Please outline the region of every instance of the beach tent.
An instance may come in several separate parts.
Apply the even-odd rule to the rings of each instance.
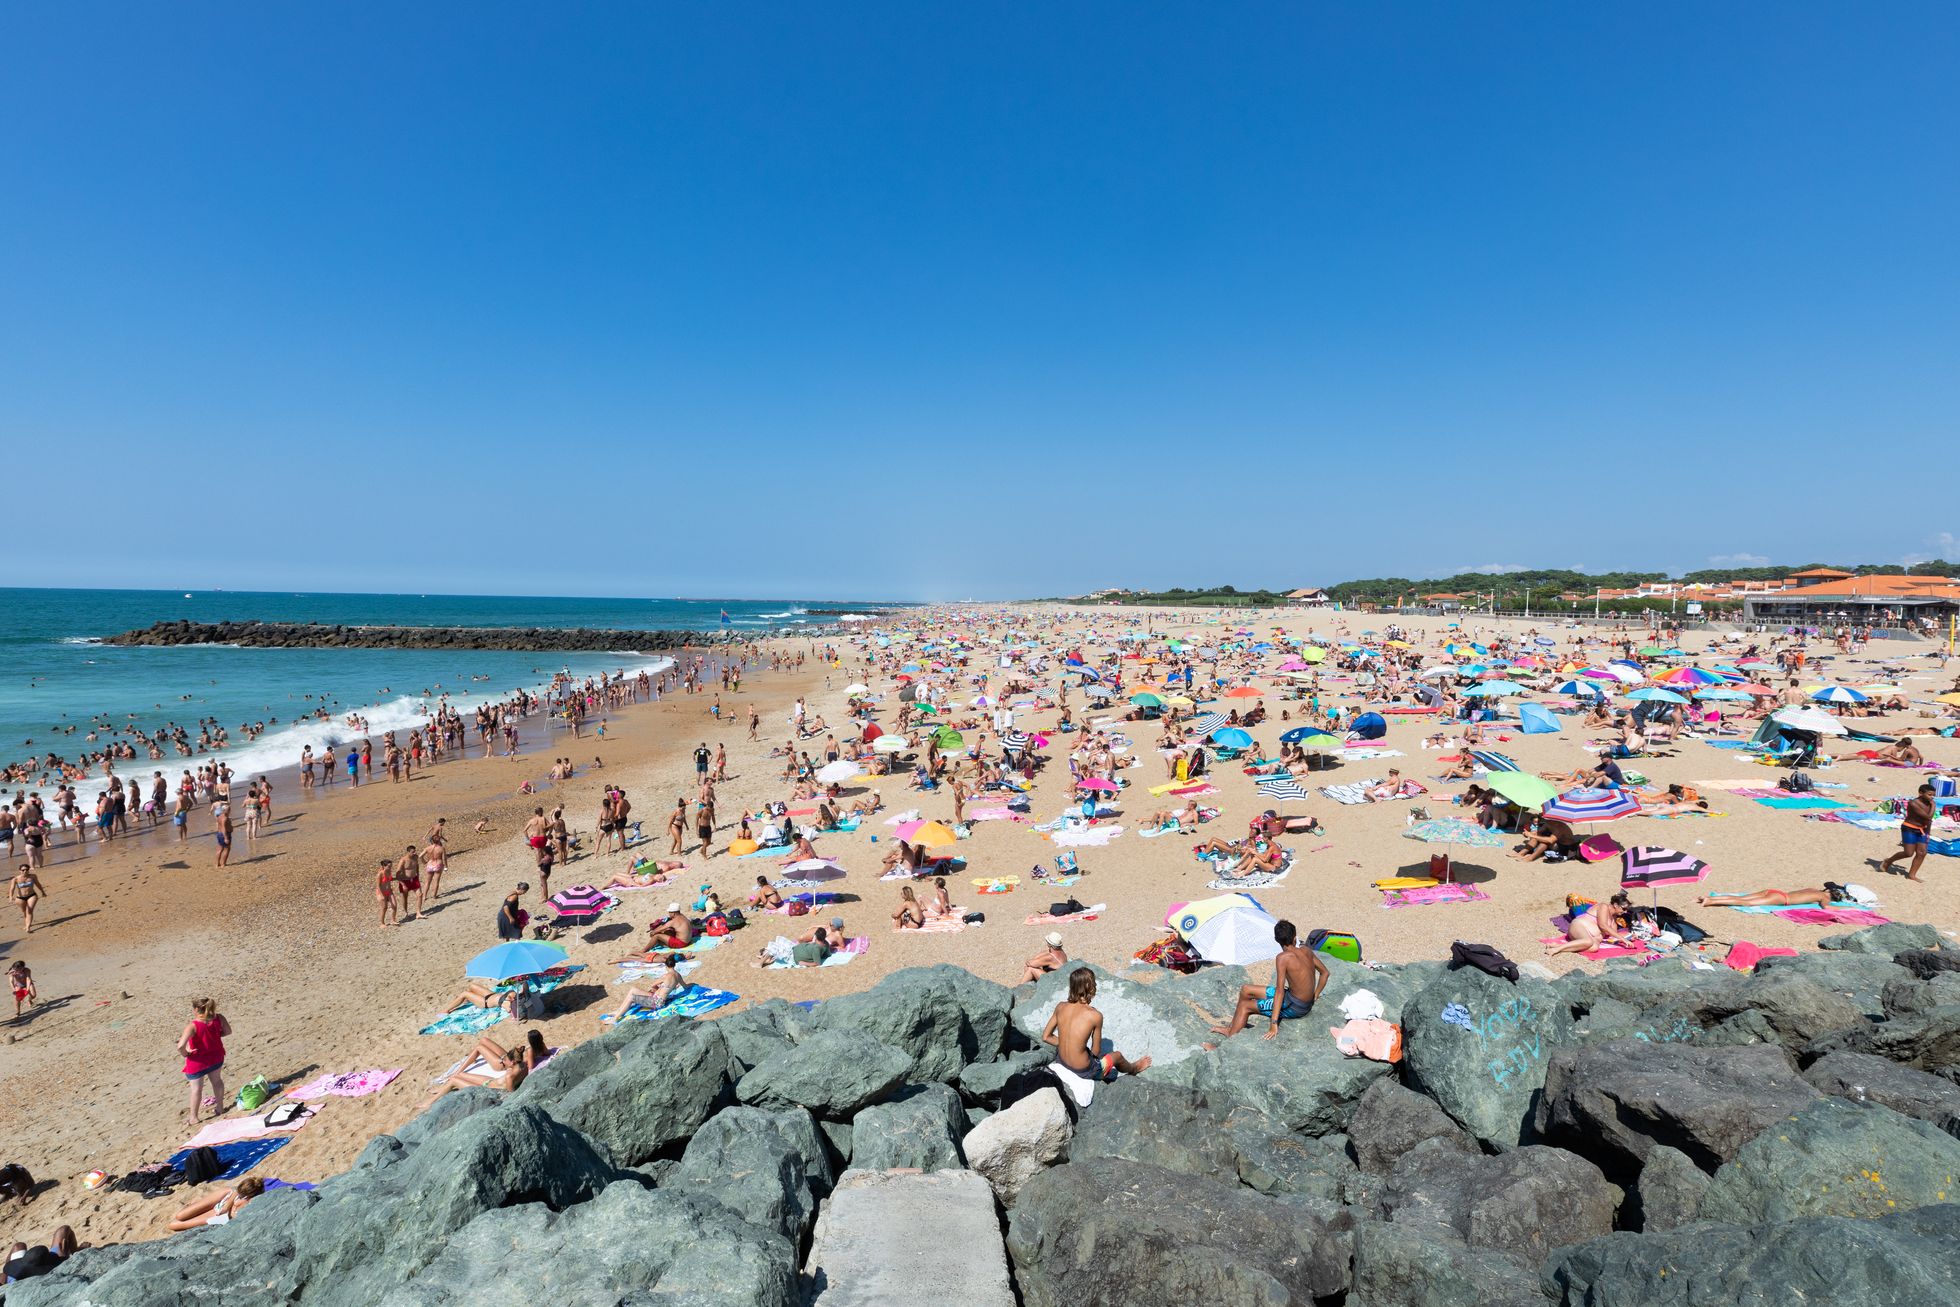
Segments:
[[[1552,713],[1540,704],[1529,702],[1519,704],[1519,713],[1522,733],[1527,734],[1559,733],[1561,728]]]
[[[1351,739],[1372,740],[1384,738],[1386,731],[1386,720],[1382,715],[1372,712],[1361,714],[1354,719],[1350,726],[1348,733]]]

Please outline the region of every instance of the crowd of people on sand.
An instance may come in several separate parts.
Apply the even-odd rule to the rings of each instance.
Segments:
[[[748,648],[714,661],[695,656],[658,675],[562,687],[475,715],[482,756],[517,750],[519,722],[547,710],[576,738],[604,731],[608,712],[669,692],[711,696],[703,714],[761,747],[763,718],[754,702],[730,711],[747,668],[801,670],[812,659],[826,676],[853,676],[838,717],[796,700],[781,743],[755,752],[782,784],[782,798],[734,815],[720,812],[717,791],[731,776],[727,742],[704,739],[692,750],[692,791],[678,794],[662,828],[666,857],[646,857],[640,817],[622,784],[600,783],[590,844],[559,806],[536,805],[519,832],[536,868],[498,903],[494,935],[506,943],[554,934],[528,905],[552,901],[551,875],[576,859],[624,859],[586,882],[609,892],[667,887],[694,860],[771,855],[780,871],[756,876],[743,904],[749,912],[807,918],[753,954],[754,966],[822,967],[852,940],[832,898],[815,889],[839,863],[826,845],[884,806],[874,778],[905,776],[908,793],[942,806],[946,819],[890,836],[878,872],[896,883],[889,918],[894,932],[924,932],[966,924],[948,884],[953,841],[967,837],[981,806],[1025,812],[1039,781],[1060,770],[1070,806],[1055,829],[1093,836],[1129,788],[1145,785],[1135,738],[1153,726],[1169,797],[1147,816],[1150,831],[1184,837],[1224,883],[1282,876],[1295,854],[1286,841],[1325,832],[1320,817],[1264,809],[1237,839],[1204,831],[1216,814],[1197,798],[1225,769],[1279,787],[1327,769],[1331,750],[1295,742],[1322,732],[1346,737],[1364,712],[1420,712],[1430,731],[1422,746],[1444,751],[1438,784],[1466,783],[1461,795],[1439,794],[1393,768],[1355,797],[1360,804],[1447,803],[1479,826],[1516,837],[1512,856],[1527,863],[1577,858],[1583,842],[1570,821],[1509,800],[1475,757],[1493,726],[1482,673],[1437,675],[1439,652],[1396,624],[1358,640],[1347,615],[1334,614],[1332,632],[1278,643],[1210,634],[1173,642],[1153,618],[963,612],[920,614],[912,640],[816,637],[806,650]],[[1604,695],[1553,690],[1575,667],[1635,659],[1643,631],[1628,627],[1587,632],[1454,633],[1519,688],[1549,695],[1549,706],[1600,733],[1600,746],[1580,767],[1536,776],[1558,793],[1582,788],[1625,792],[1654,814],[1705,812],[1708,800],[1687,784],[1647,787],[1624,766],[1693,738],[1719,738],[1811,697],[1798,683],[1815,662],[1806,635],[1730,639],[1713,655],[1749,667],[1777,666],[1787,685],[1749,685],[1746,701],[1651,700],[1615,709]],[[1065,974],[1066,990],[1043,1029],[1060,1085],[1086,1106],[1096,1084],[1149,1070],[1151,1058],[1126,1055],[1096,1007],[1096,974],[1072,958],[1062,929],[1047,929],[1033,955],[1004,964],[1012,984]],[[683,972],[690,949],[732,913],[709,880],[654,914],[635,950],[617,959],[642,974],[606,1016],[618,1021],[663,1010],[693,988]],[[1224,1040],[1259,1024],[1266,1039],[1313,1013],[1330,971],[1290,919],[1273,923],[1272,983],[1245,985],[1213,1029]],[[1566,896],[1563,935],[1547,954],[1583,954],[1649,937],[1664,922],[1622,890],[1601,901],[1578,891]],[[379,926],[412,922],[441,891],[446,842],[440,820],[423,841],[376,865]],[[484,1036],[435,1092],[480,1084],[513,1090],[553,1052],[534,1026],[515,1044]],[[223,1101],[223,1016],[201,999],[179,1041],[196,1114]],[[439,712],[425,729],[382,741],[382,769],[403,779],[463,747],[463,721]],[[519,976],[505,984],[473,980],[442,1011],[495,1007],[521,1023],[547,1017],[546,986]],[[1918,879],[1937,805],[1926,784],[1903,812],[1900,850],[1876,866]],[[1843,903],[1847,887],[1831,882],[1813,888],[1702,895],[1698,904],[1747,906]],[[304,786],[373,774],[365,742],[305,762]],[[182,1210],[172,1228],[231,1217],[255,1195],[245,1181]],[[1285,736],[1270,752],[1218,744],[1217,730],[1278,727]],[[31,859],[12,882],[25,927],[47,892]],[[1841,717],[1903,712],[1917,704],[1895,692],[1864,704],[1826,706]],[[1199,964],[1188,940],[1173,932],[1140,953]],[[1882,760],[1918,764],[1920,751],[1902,738],[1883,744]],[[1084,870],[1070,852],[1057,873],[1035,872],[1071,884]],[[33,1002],[32,973],[16,968],[16,1003]],[[568,758],[554,760],[553,780],[571,780],[582,771]],[[1679,632],[1657,625],[1643,643],[1672,645]],[[1834,637],[1843,652],[1861,648],[1854,632]],[[1299,666],[1280,672],[1272,664],[1290,654]],[[269,787],[253,792],[269,811]]]

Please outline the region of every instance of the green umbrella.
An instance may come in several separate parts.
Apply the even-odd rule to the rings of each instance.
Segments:
[[[1163,700],[1155,694],[1144,692],[1132,696],[1130,701],[1134,706],[1146,708],[1155,708],[1163,706]]]
[[[942,726],[935,733],[934,738],[941,749],[950,749],[962,747],[964,743],[963,736],[957,731],[948,726]]]
[[[1534,775],[1519,771],[1491,772],[1485,779],[1486,786],[1527,811],[1535,810],[1556,797],[1560,792],[1556,786]]]

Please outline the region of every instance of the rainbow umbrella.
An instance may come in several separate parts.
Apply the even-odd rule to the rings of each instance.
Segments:
[[[1581,787],[1562,794],[1543,807],[1543,816],[1568,822],[1586,823],[1615,820],[1640,813],[1640,802],[1626,791],[1607,787]]]

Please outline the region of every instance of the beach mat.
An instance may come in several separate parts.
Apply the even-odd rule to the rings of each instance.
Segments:
[[[1403,889],[1383,889],[1384,908],[1398,908],[1441,904],[1486,901],[1490,896],[1476,885],[1453,882]]]
[[[271,1154],[292,1142],[290,1134],[218,1145],[214,1150],[225,1169],[212,1179],[214,1183],[234,1180],[245,1174]],[[186,1148],[172,1155],[167,1161],[174,1168],[181,1169],[191,1150]]]
[[[659,1020],[675,1017],[692,1018],[739,1000],[740,996],[731,992],[700,986],[691,986],[687,991],[671,999],[659,1009],[648,1011],[640,1008],[629,1012],[623,1020]],[[601,1018],[603,1023],[612,1024],[610,1016]]]
[[[424,1035],[474,1034],[482,1032],[501,1021],[505,1014],[502,1008],[469,1007],[458,1009],[446,1014],[417,1032]]]
[[[895,928],[894,933],[899,934],[940,933],[955,933],[967,928],[962,916],[969,910],[955,906],[948,915],[927,917],[923,926],[915,928]]]
[[[304,1101],[311,1101],[329,1096],[359,1097],[378,1092],[404,1073],[402,1068],[389,1069],[375,1069],[344,1073],[326,1073],[305,1085],[287,1092],[286,1098]]]
[[[1759,798],[1754,801],[1759,805],[1780,810],[1832,809],[1846,808],[1852,806],[1835,800],[1813,795],[1791,797]]]

